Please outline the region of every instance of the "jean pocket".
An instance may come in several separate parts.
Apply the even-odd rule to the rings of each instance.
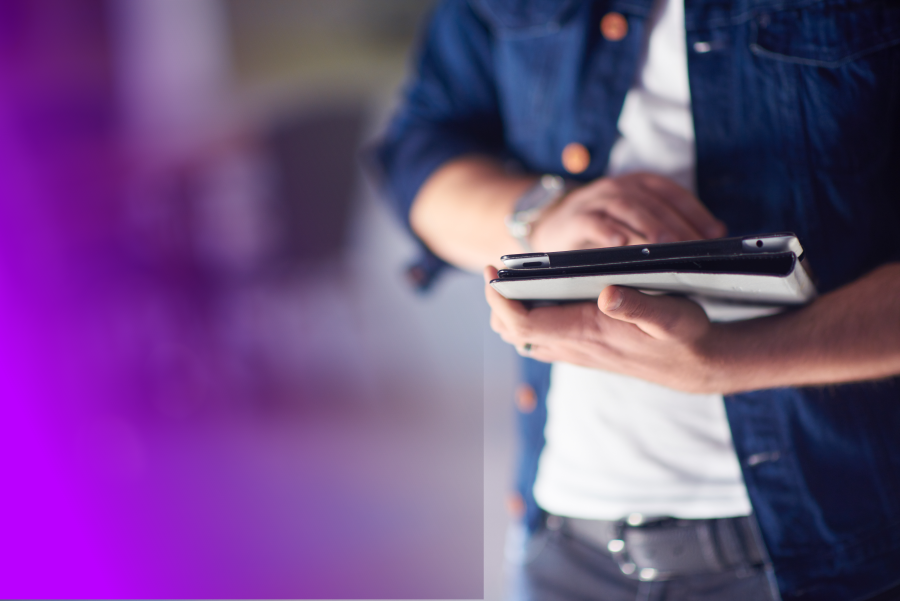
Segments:
[[[821,2],[800,7],[774,11],[767,11],[756,15],[752,23],[750,50],[757,55],[777,60],[828,68],[834,68],[869,54],[900,43],[900,6],[897,2],[844,0],[835,2]]]

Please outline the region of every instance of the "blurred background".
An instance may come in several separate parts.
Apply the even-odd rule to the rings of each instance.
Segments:
[[[361,167],[360,158],[386,125],[401,88],[418,30],[432,2],[420,0],[1,0],[0,9],[0,536],[0,597],[484,598],[501,599],[505,498],[511,482],[514,355],[489,329],[480,276],[453,271],[424,296],[416,294],[403,273],[416,254],[413,243]]]

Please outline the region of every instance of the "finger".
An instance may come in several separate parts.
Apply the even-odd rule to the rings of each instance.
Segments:
[[[497,278],[498,272],[493,266],[487,266],[484,271],[485,287],[485,297],[492,311],[491,324],[492,328],[503,336],[505,341],[507,336],[513,337],[518,335],[526,323],[529,312],[521,302],[507,299],[498,292],[491,286],[490,281]]]
[[[640,184],[647,189],[661,196],[677,210],[703,237],[710,238],[722,237],[727,234],[727,229],[723,222],[716,219],[695,195],[678,184],[667,178],[653,174],[641,174]]]
[[[594,303],[586,302],[575,302],[558,305],[534,308],[528,314],[527,319],[519,330],[523,340],[540,347],[556,344],[563,340],[573,340],[583,338],[588,331],[597,332],[602,325],[598,322],[598,317],[603,317]]]
[[[589,213],[580,221],[579,226],[585,230],[583,248],[595,248],[616,247],[631,244],[638,244],[645,240],[643,235],[631,229],[626,225],[602,213]]]
[[[543,362],[549,363],[559,359],[559,355],[550,346],[542,345],[533,345],[531,350],[527,356],[528,358]]]
[[[517,353],[521,356],[525,357],[529,357],[538,349],[531,343],[524,343],[515,346]]]
[[[598,307],[603,313],[612,318],[634,324],[651,337],[662,340],[693,341],[700,337],[709,326],[709,321],[702,309],[695,303],[684,298],[671,296],[652,296],[633,289],[619,286],[609,286],[602,291],[598,299]]]
[[[483,273],[485,284],[485,294],[488,299],[489,304],[493,295],[498,294],[489,283],[498,277],[498,271],[494,267],[489,265],[484,268]],[[499,334],[502,338],[505,337],[509,329],[504,322],[500,313],[496,311],[492,310],[490,320],[490,326],[493,331]]]
[[[505,325],[495,312],[491,311],[490,326],[492,330],[498,334],[503,334],[506,329]]]
[[[491,329],[498,334],[503,341],[514,346],[523,344],[523,340],[518,336],[516,336],[512,329],[505,324],[498,316],[495,312],[492,312],[490,321]]]
[[[503,321],[508,321],[507,317],[513,319],[523,319],[527,317],[528,311],[521,302],[507,299],[498,292],[488,283],[485,287],[486,300],[493,311],[497,312]]]
[[[586,328],[597,328],[596,317],[600,315],[595,304],[588,302],[583,302],[541,307],[528,310],[519,302],[505,299],[498,294],[499,299],[493,298],[489,300],[494,313],[501,322],[501,336],[505,341],[516,345],[530,343],[536,347],[550,344],[563,339],[577,339],[583,334]]]
[[[703,237],[694,227],[663,201],[653,195],[642,190],[630,192],[627,198],[623,197],[615,198],[606,202],[603,211],[607,216],[621,222],[629,228],[640,234],[649,242],[671,242],[682,240],[698,239]]]
[[[700,230],[677,208],[666,199],[658,195],[651,195],[641,209],[655,217],[656,221],[662,224],[662,229],[649,233],[652,242],[660,242],[658,243],[702,239],[706,237],[705,233]]]

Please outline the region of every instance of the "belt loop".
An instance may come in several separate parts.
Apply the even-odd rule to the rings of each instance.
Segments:
[[[713,525],[711,520],[704,520],[698,523],[697,534],[701,552],[710,570],[714,572],[719,572],[724,569],[719,559],[718,554],[714,540],[712,530]]]
[[[740,524],[744,541],[744,546],[751,564],[768,563],[769,561],[767,552],[756,522],[755,515],[751,514],[750,516],[740,518]]]
[[[740,540],[736,531],[736,520],[730,519],[722,519],[716,521],[716,532],[722,557],[727,567],[734,567],[746,564],[746,555],[742,550]]]

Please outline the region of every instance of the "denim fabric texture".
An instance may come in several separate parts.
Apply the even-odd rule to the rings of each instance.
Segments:
[[[696,139],[697,195],[735,236],[790,230],[799,235],[822,293],[848,283],[880,265],[900,259],[900,2],[856,0],[686,0],[685,12],[689,77]],[[636,75],[652,0],[447,0],[436,8],[424,34],[404,100],[377,153],[386,188],[404,222],[420,185],[441,164],[462,154],[483,153],[514,162],[529,172],[559,174],[580,182],[603,176],[625,96]],[[726,410],[749,494],[784,600],[845,601],[859,599],[900,581],[900,378],[840,386],[765,390],[726,397]],[[550,365],[525,360],[524,377],[538,391],[538,410],[518,416],[523,443],[517,483],[527,505],[527,522],[534,531],[542,520],[531,494],[543,438]],[[571,142],[583,143],[593,157],[587,170],[575,177],[566,173],[561,162],[562,149]],[[604,40],[598,25],[604,14],[615,11],[626,18],[629,32],[621,41]],[[443,264],[432,256],[425,266],[431,275]]]

